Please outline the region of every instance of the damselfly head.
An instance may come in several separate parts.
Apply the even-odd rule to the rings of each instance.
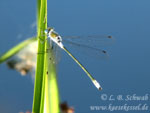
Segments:
[[[54,29],[49,27],[44,31],[46,35],[47,33],[48,35],[48,33],[53,31]]]

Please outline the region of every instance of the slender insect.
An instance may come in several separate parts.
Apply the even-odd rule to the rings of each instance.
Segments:
[[[45,33],[50,39],[51,40],[57,44],[55,45],[57,45],[69,55],[82,69],[88,76],[96,87],[97,88],[100,90],[102,90],[102,88],[95,78],[91,75],[83,65],[70,53],[72,52],[69,52],[67,48],[64,46],[62,38],[57,32],[55,32],[53,28],[49,28],[45,30]],[[106,51],[102,50],[101,51],[101,52],[106,53]],[[111,36],[108,36],[108,38],[111,38]],[[94,49],[93,47],[92,49]]]

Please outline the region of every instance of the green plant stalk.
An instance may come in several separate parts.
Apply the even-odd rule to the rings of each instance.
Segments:
[[[30,38],[20,43],[12,48],[2,55],[0,57],[0,63],[2,63],[17,53],[23,48],[27,46],[29,44],[37,40],[37,38],[35,37],[31,38]]]
[[[46,66],[45,72],[46,70],[45,75],[46,76],[45,80],[46,78],[45,83],[45,92],[46,90],[45,97],[45,105],[46,103],[45,112],[43,113],[58,113],[60,112],[59,105],[59,94],[57,81],[56,62],[57,58],[56,60],[55,57],[53,53],[56,51],[54,51],[50,48],[50,44],[48,42],[47,44],[47,51],[45,59],[46,63],[45,61],[45,68]]]
[[[45,96],[45,63],[46,49],[46,43],[43,43],[45,44],[44,53],[44,62],[43,66],[44,64],[43,71],[43,80],[42,85],[41,100],[40,109],[40,113],[44,113],[44,108],[45,104],[44,106]],[[43,15],[41,18],[42,18],[43,23],[42,24],[44,25],[45,29],[43,31],[46,29],[47,29],[47,0],[42,0],[41,3],[41,9],[40,16]],[[46,42],[46,38],[47,38],[45,35],[45,42]]]
[[[60,113],[59,104],[60,104],[59,97],[58,85],[57,82],[56,69],[54,64],[51,64],[50,68],[51,66],[51,72],[49,75],[48,73],[47,80],[48,91],[47,95],[49,95],[45,97],[47,97],[46,100],[47,100],[49,104],[48,103],[49,107],[50,111],[49,109],[50,112],[48,113]]]
[[[38,9],[38,15],[37,13],[38,21],[38,29],[37,27],[38,33],[38,49],[37,62],[36,72],[35,83],[33,105],[32,112],[35,113],[58,113],[59,111],[59,99],[57,83],[56,70],[56,66],[52,63],[55,61],[50,61],[49,58],[53,56],[53,54],[52,50],[48,52],[45,51],[50,50],[50,46],[45,36],[41,36],[44,34],[42,34],[47,27],[47,0],[38,0],[38,7],[40,10]],[[47,77],[52,76],[53,76],[54,79],[51,81],[52,80]],[[54,93],[49,93],[50,91]],[[48,71],[48,76],[47,74]],[[42,30],[43,32],[41,32]],[[54,58],[53,60],[55,60]],[[53,88],[50,88],[51,87]]]
[[[43,86],[43,80],[44,66],[45,48],[45,44],[46,36],[43,36],[43,33],[44,31],[47,27],[47,0],[37,0],[38,4],[37,9],[37,30],[38,44],[38,48],[37,61],[35,77],[34,94],[33,101],[32,112],[35,113],[40,113],[41,109],[42,109],[41,104],[43,103],[42,98],[42,88],[44,91]]]
[[[41,0],[37,0],[37,31],[38,29],[39,22],[40,16],[40,10],[41,4]]]
[[[46,44],[45,42],[45,48],[44,52],[45,51],[44,58],[44,66],[43,70],[44,68],[43,73],[43,79],[42,88],[41,101],[40,109],[40,113],[46,113],[44,112],[45,100],[45,89],[46,91],[45,86],[46,86],[45,83],[46,79],[45,81],[46,76],[45,75],[46,71],[45,68],[46,70],[45,65],[46,62],[45,61],[47,59],[45,59],[47,55],[46,54],[46,48],[47,42],[45,39]],[[42,2],[41,0],[41,12],[42,10],[44,15],[45,13],[45,17],[43,14],[44,17],[43,20],[44,18],[45,29],[43,30],[47,29],[47,0],[43,0]]]
[[[57,59],[55,59],[55,57],[53,53],[55,52],[51,47],[53,46],[51,45],[50,44],[49,40],[46,40],[45,47],[45,52],[46,50],[44,61],[44,71],[43,78],[42,93],[41,106],[40,113],[58,113],[60,112],[59,105],[59,96],[57,80],[56,68],[56,64],[55,63]],[[45,17],[45,20],[47,24],[47,17]],[[45,5],[46,10],[44,11],[47,11],[47,7]],[[47,14],[47,12],[44,13]]]

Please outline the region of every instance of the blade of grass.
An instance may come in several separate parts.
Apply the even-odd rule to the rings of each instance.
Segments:
[[[59,97],[57,81],[56,70],[56,66],[54,62],[55,62],[54,53],[53,55],[54,51],[50,48],[51,46],[49,40],[46,40],[45,47],[45,52],[46,50],[44,61],[44,67],[43,80],[42,89],[41,104],[40,113],[59,113],[60,109],[59,111]],[[46,16],[44,21],[47,23],[47,19]],[[44,11],[46,11],[45,14],[47,14],[47,8],[45,5],[46,10]],[[46,0],[45,2],[47,2]],[[51,57],[51,61],[50,59]],[[41,7],[42,9],[42,6]]]
[[[47,48],[46,49],[47,42],[45,39],[46,44],[45,42],[45,48],[44,52],[45,50],[44,59],[44,66],[43,70],[44,68],[43,73],[44,71],[43,76],[42,91],[41,99],[40,112],[41,113],[46,113],[44,112],[45,100],[45,91],[46,93],[45,85],[46,87],[45,83],[46,79],[45,81],[46,77],[46,74],[45,76],[46,71],[45,68],[46,70],[45,65],[46,61],[45,63],[46,59],[46,55],[47,56],[46,52]],[[41,3],[41,10],[40,17],[42,14],[42,18],[41,16],[43,22],[45,22],[43,24],[45,27],[44,31],[46,28],[47,30],[47,0],[42,0]]]
[[[37,8],[37,26],[38,46],[37,63],[35,77],[34,95],[33,100],[33,105],[32,112],[35,113],[58,113],[59,111],[59,99],[57,82],[56,71],[56,66],[52,63],[55,61],[48,61],[48,60],[52,55],[53,57],[53,50],[49,51],[47,55],[46,53],[47,49],[49,49],[50,46],[47,40],[46,41],[46,36],[42,36],[45,29],[47,29],[47,0],[37,0],[38,3]],[[54,78],[53,80],[49,79],[48,76],[50,76]],[[47,77],[47,72],[49,73]],[[52,93],[49,93],[50,92]]]
[[[56,51],[53,51],[53,50],[48,47],[50,47],[49,43],[47,43],[47,47],[46,45],[48,51],[46,55],[45,60],[46,61],[45,64],[46,70],[45,68],[46,73],[45,71],[46,75],[45,73],[46,78],[45,83],[45,91],[46,89],[45,98],[45,102],[46,106],[45,111],[47,111],[43,113],[58,113],[60,112],[59,105],[59,94],[57,81],[56,66],[56,60],[54,54],[52,54]]]
[[[44,90],[43,78],[44,66],[44,58],[45,48],[45,44],[46,36],[41,36],[43,35],[41,31],[44,31],[47,27],[46,22],[47,24],[47,0],[37,0],[37,25],[38,23],[37,28],[38,43],[38,47],[37,62],[36,71],[35,75],[35,79],[34,92],[33,103],[32,112],[35,113],[41,113],[39,112],[44,110],[42,110],[44,106],[43,107],[43,103],[42,105],[44,99],[42,97],[42,89]]]
[[[23,48],[25,47],[32,42],[36,41],[38,39],[35,37],[31,38],[30,38],[20,43],[12,48],[2,55],[0,57],[0,63],[2,63],[14,55],[18,52]]]

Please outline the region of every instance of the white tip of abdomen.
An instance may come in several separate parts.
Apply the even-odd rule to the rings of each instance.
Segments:
[[[95,80],[92,80],[93,83],[98,90],[102,90],[102,88],[99,83]]]

